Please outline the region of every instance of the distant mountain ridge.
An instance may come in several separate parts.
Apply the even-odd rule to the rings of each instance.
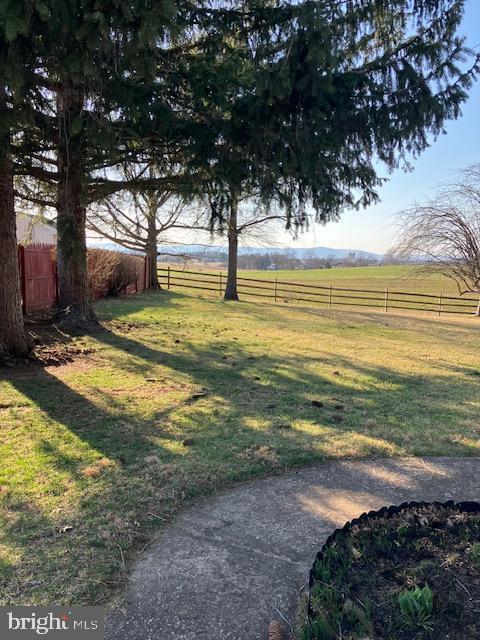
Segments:
[[[356,257],[360,257],[374,259],[381,259],[383,255],[362,250],[354,249],[337,249],[328,247],[320,246],[310,248],[298,247],[246,247],[239,247],[239,255],[262,254],[275,254],[290,255],[300,259],[307,257],[324,258],[344,258],[354,253]],[[160,251],[164,250],[173,253],[227,253],[227,247],[223,246],[209,246],[197,245],[167,246],[159,246]]]
[[[290,255],[302,260],[306,257],[344,259],[350,254],[355,254],[356,258],[380,259],[384,256],[381,254],[355,249],[337,249],[328,247],[320,246],[310,248],[300,247],[255,247],[245,246],[239,248],[239,255],[262,254],[260,255],[272,254]],[[227,247],[223,245],[210,245],[192,244],[190,245],[159,245],[158,249],[160,253],[164,252],[172,254],[210,254],[227,253]],[[97,242],[91,241],[87,244],[92,247],[97,247],[128,252],[128,250],[111,242]]]

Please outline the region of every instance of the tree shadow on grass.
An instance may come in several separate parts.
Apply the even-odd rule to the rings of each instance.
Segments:
[[[149,440],[151,423],[147,420],[142,421],[132,416],[124,406],[115,402],[115,397],[109,396],[102,403],[88,398],[45,369],[38,369],[34,375],[23,376],[19,375],[10,378],[10,383],[33,403],[50,420],[64,427],[58,433],[57,443],[61,444],[61,438],[65,436],[65,431],[75,435],[90,448],[96,451],[99,455],[117,460],[123,464],[132,463],[138,458],[152,452],[153,446]],[[58,452],[52,458],[62,459],[61,463],[65,468],[70,465],[67,457],[60,456]],[[54,452],[54,443],[44,441],[42,446]],[[132,442],[132,423],[135,423],[135,443]],[[78,466],[78,460],[72,459],[73,468]]]
[[[273,431],[278,440],[290,444],[295,441],[309,453],[313,442],[323,456],[342,455],[340,450],[319,445],[324,436],[326,443],[345,434],[365,437],[364,446],[360,446],[358,455],[405,454],[439,454],[478,455],[478,432],[466,423],[475,419],[475,406],[470,402],[478,393],[480,379],[473,375],[468,379],[452,377],[451,373],[461,372],[457,365],[442,366],[443,372],[436,375],[402,373],[387,367],[369,365],[341,356],[322,355],[281,358],[270,355],[254,356],[235,343],[230,342],[225,349],[219,349],[217,344],[198,345],[184,341],[174,354],[152,348],[130,336],[108,333],[99,338],[115,350],[135,356],[126,363],[119,354],[122,364],[133,373],[148,374],[149,367],[159,362],[180,374],[190,376],[194,382],[218,398],[218,415],[213,415],[210,423],[225,427],[222,422],[236,421],[235,427],[227,427],[228,431],[236,430],[238,439],[244,431],[246,437],[260,440]],[[323,426],[318,434],[295,431],[295,424],[302,421]],[[318,364],[338,373],[337,377],[315,371]],[[202,413],[189,432],[190,436],[206,420]],[[168,411],[159,413],[158,419],[167,420],[169,415]],[[263,429],[251,425],[255,419],[263,422]],[[314,400],[324,404],[320,409],[311,405]],[[292,430],[283,432],[282,427]]]
[[[31,427],[32,452],[39,456],[37,485],[27,500],[21,481],[10,490],[7,509],[23,511],[31,526],[19,538],[17,518],[10,519],[4,528],[9,545],[19,547],[24,586],[17,602],[92,602],[124,576],[129,549],[141,548],[159,525],[189,499],[239,479],[279,472],[289,467],[335,457],[390,456],[404,454],[478,455],[478,427],[475,406],[468,400],[478,395],[479,378],[453,378],[454,366],[445,365],[434,377],[405,373],[322,352],[317,355],[301,356],[251,353],[228,334],[196,343],[183,339],[172,349],[144,337],[141,324],[116,322],[130,331],[127,335],[114,331],[97,334],[94,338],[108,348],[108,359],[103,363],[115,373],[138,378],[140,390],[126,386],[116,389],[87,380],[88,398],[49,371],[40,369],[29,375],[12,375],[8,381],[44,414],[39,424]],[[113,462],[96,476],[84,475],[85,467],[95,467],[101,457]],[[126,315],[147,305],[143,300],[123,302]],[[140,392],[150,394],[148,410],[136,398]],[[164,401],[162,393],[174,386],[174,398]],[[38,585],[27,576],[39,574]],[[152,294],[150,304],[157,304],[159,298]],[[252,312],[261,315],[261,307]]]
[[[33,371],[13,374],[7,377],[9,384],[31,401],[22,405],[23,413],[15,417],[5,438],[13,438],[18,448],[9,459],[12,465],[0,477],[0,496],[2,500],[0,558],[4,557],[0,574],[0,601],[11,604],[48,603],[90,604],[118,582],[118,577],[125,575],[125,560],[131,547],[145,544],[158,526],[158,519],[147,515],[152,504],[162,503],[162,513],[174,510],[174,491],[166,492],[164,496],[157,495],[157,489],[165,484],[178,455],[152,438],[158,433],[154,423],[126,411],[111,398],[87,398],[47,370],[38,368]]]

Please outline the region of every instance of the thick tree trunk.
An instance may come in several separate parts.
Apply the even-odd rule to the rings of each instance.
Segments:
[[[157,290],[161,288],[158,278],[157,268],[157,264],[158,256],[156,246],[151,249],[147,249],[146,255],[149,259],[149,269],[147,273],[147,288]]]
[[[16,230],[12,166],[9,151],[8,135],[0,139],[0,357],[12,355],[25,355],[29,349],[29,343],[25,329],[22,311]]]
[[[230,213],[228,223],[228,267],[227,282],[224,297],[225,300],[238,301],[237,282],[238,243],[238,232],[237,228],[238,220],[238,201],[235,195],[232,193],[230,208]]]
[[[154,215],[150,215],[148,219],[148,225],[147,248],[146,252],[149,259],[149,267],[148,280],[147,284],[148,288],[157,290],[161,288],[158,280],[157,265],[158,256],[157,241],[156,214]]]
[[[58,246],[57,253],[59,300],[59,307],[63,315],[63,323],[73,329],[87,331],[98,327],[93,308],[88,286],[85,221],[87,216],[84,201],[86,182],[84,164],[84,152],[82,142],[82,133],[75,133],[78,129],[77,119],[81,117],[83,105],[82,93],[71,89],[68,85],[63,85],[58,98],[59,135],[58,144],[58,166],[59,176],[57,198],[57,220]]]

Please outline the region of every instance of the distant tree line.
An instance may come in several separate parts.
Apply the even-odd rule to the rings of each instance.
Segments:
[[[307,254],[301,258],[296,256],[292,252],[261,251],[238,255],[238,265],[239,269],[256,270],[273,270],[328,269],[340,266],[371,266],[384,263],[382,259],[367,256],[360,253],[352,252],[343,257],[337,257],[333,255],[322,257]],[[195,251],[189,250],[186,255],[179,255],[169,254],[167,261],[173,263],[202,262],[206,264],[220,264],[227,267],[229,258],[228,251],[207,251],[203,250]]]

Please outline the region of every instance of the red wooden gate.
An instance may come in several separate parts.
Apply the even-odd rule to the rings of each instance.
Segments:
[[[54,245],[36,244],[18,247],[23,311],[26,313],[52,307],[56,303],[57,297],[57,288],[56,265],[53,255]]]

